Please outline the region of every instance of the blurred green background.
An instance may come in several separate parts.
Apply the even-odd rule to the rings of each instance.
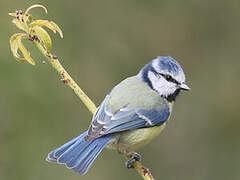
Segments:
[[[213,0],[209,1],[193,0],[180,1],[154,0],[149,1],[139,0],[103,0],[83,1],[85,0],[51,1],[42,0],[41,4],[45,5],[49,11],[48,16],[38,9],[32,11],[35,17],[54,20],[64,31],[64,39],[54,35],[54,47],[53,52],[57,54],[63,64],[73,77],[94,101],[98,105],[109,90],[115,85],[125,78],[136,74],[142,66],[155,57],[161,55],[170,55],[177,59],[183,67],[189,84],[193,90],[188,93],[184,93],[178,98],[170,121],[164,132],[148,146],[139,151],[143,157],[143,164],[150,168],[156,179],[169,180],[200,180],[204,179],[219,180],[236,180],[240,178],[240,124],[239,117],[240,63],[239,58],[240,36],[240,0],[223,1]],[[0,180],[56,180],[125,179],[141,179],[134,170],[127,170],[124,165],[125,159],[114,151],[106,150],[100,155],[87,175],[81,176],[61,165],[48,163],[44,160],[48,152],[81,133],[87,128],[91,120],[91,115],[71,90],[64,85],[48,63],[44,64],[44,59],[32,44],[27,43],[37,64],[35,67],[28,64],[22,64],[15,61],[10,51],[9,44],[9,38],[14,32],[19,32],[11,23],[11,17],[6,14],[19,9],[25,10],[31,5],[40,2],[33,0],[24,0],[14,1],[0,0],[0,22],[1,26],[0,41],[0,136]]]

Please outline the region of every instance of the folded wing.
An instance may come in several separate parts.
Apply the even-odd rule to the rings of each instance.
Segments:
[[[127,105],[115,112],[112,111],[107,102],[108,101],[110,97],[108,95],[99,107],[93,118],[93,120],[90,126],[86,140],[92,140],[98,137],[109,134],[123,131],[136,129],[150,127],[154,126],[158,126],[162,124],[166,121],[167,121],[170,115],[170,110],[168,106],[167,105],[161,106],[157,106],[154,108],[149,110],[144,108],[132,107],[131,105]]]

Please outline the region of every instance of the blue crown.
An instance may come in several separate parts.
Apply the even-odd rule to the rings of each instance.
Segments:
[[[157,67],[155,66],[156,67],[152,66],[158,70],[163,71],[167,71],[171,73],[172,74],[176,75],[180,73],[184,73],[183,70],[178,62],[173,58],[169,56],[160,56],[158,57],[151,62],[151,63],[155,63],[153,62],[155,61],[159,62],[157,63]]]

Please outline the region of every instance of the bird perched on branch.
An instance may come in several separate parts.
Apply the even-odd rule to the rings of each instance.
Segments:
[[[88,171],[94,161],[102,150],[106,147],[117,150],[119,153],[127,155],[131,157],[126,163],[127,168],[131,168],[133,163],[141,160],[141,156],[134,151],[142,146],[147,144],[163,130],[171,113],[173,104],[176,98],[182,90],[190,90],[190,89],[185,82],[185,75],[183,70],[177,61],[171,57],[167,56],[161,56],[152,60],[149,64],[145,65],[137,75],[127,78],[114,87],[101,103],[93,117],[89,129],[77,137],[58,148],[48,154],[47,160],[51,162],[57,162],[61,164],[65,164],[68,168],[72,169],[82,175]]]

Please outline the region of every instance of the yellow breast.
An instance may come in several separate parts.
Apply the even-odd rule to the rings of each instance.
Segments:
[[[118,150],[120,152],[129,152],[134,151],[142,146],[146,145],[147,144],[152,141],[152,139],[156,137],[164,128],[166,124],[167,123],[165,123],[160,126],[156,126],[148,128],[143,128],[134,130],[126,131],[119,133],[120,136],[119,137],[118,141],[113,143],[109,145],[109,148],[113,148]]]

